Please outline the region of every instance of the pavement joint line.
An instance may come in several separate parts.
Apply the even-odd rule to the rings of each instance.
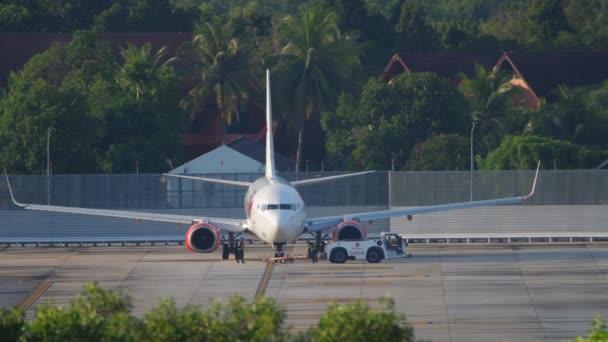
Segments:
[[[263,275],[256,291],[255,298],[256,298],[260,297],[264,295],[268,286],[269,281],[271,277],[273,268],[274,268],[274,263],[266,263],[266,266]]]
[[[53,285],[53,281],[46,281],[46,280],[41,282],[41,283],[19,306],[22,311],[26,311]]]
[[[294,283],[287,283],[291,286],[296,287],[319,286],[335,287],[346,286],[385,286],[396,285],[396,282],[380,281],[366,281],[357,280],[353,281],[333,281],[335,282],[327,281],[321,282],[317,281]]]
[[[526,281],[526,278],[522,270],[522,267],[520,262],[519,255],[515,249],[512,248],[511,255],[519,272],[519,276],[522,282],[526,292],[529,302],[536,317],[536,321],[535,323],[539,326],[544,338],[544,342],[549,340],[548,336],[537,309],[533,298],[530,292],[530,290]]]

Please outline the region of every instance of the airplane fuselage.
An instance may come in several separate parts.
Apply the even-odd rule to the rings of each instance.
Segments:
[[[249,230],[253,233],[261,240],[268,243],[277,243],[290,242],[295,240],[303,233],[306,216],[304,202],[296,189],[288,182],[281,177],[275,176],[273,182],[265,177],[260,178],[253,183],[249,188],[245,196],[245,209],[249,225]]]

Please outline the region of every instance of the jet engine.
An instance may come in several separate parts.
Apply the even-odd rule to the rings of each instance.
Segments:
[[[205,223],[198,223],[191,226],[186,233],[185,242],[187,249],[193,252],[204,253],[210,253],[215,251],[220,244],[221,238],[218,229],[213,225]]]
[[[346,240],[362,240],[366,239],[367,233],[365,227],[361,223],[354,221],[347,221],[341,223],[333,229],[333,241]]]

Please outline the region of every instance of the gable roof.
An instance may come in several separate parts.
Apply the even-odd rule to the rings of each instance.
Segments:
[[[263,164],[239,152],[224,145],[222,145],[206,153],[201,155],[170,171],[171,174],[203,174],[226,173],[258,173],[263,172],[264,168]]]
[[[524,79],[537,96],[545,97],[550,95],[551,90],[560,85],[564,84],[571,87],[601,83],[603,80],[608,79],[608,51],[593,52],[591,51],[568,51],[564,52],[505,52],[496,65],[496,67],[502,67],[503,63],[508,62],[518,77]]]
[[[489,70],[496,65],[496,61],[501,57],[502,53],[498,51],[488,52],[448,51],[445,52],[402,52],[395,54],[386,67],[380,78],[388,82],[398,74],[405,71],[410,72],[433,72],[443,77],[448,78],[458,84],[461,80],[459,75],[460,71],[470,77],[474,76],[474,64],[478,64]]]
[[[242,136],[227,144],[227,146],[242,154],[247,156],[265,165],[265,154],[266,152],[265,145],[251,140]],[[278,172],[294,171],[294,161],[275,151],[274,158],[275,156],[275,166]]]

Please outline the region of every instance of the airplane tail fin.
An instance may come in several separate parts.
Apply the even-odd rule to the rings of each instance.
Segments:
[[[266,178],[273,182],[274,182],[276,175],[274,153],[273,133],[272,116],[271,101],[270,72],[267,68],[266,73],[266,84],[267,88],[266,97],[266,165],[265,174]]]

